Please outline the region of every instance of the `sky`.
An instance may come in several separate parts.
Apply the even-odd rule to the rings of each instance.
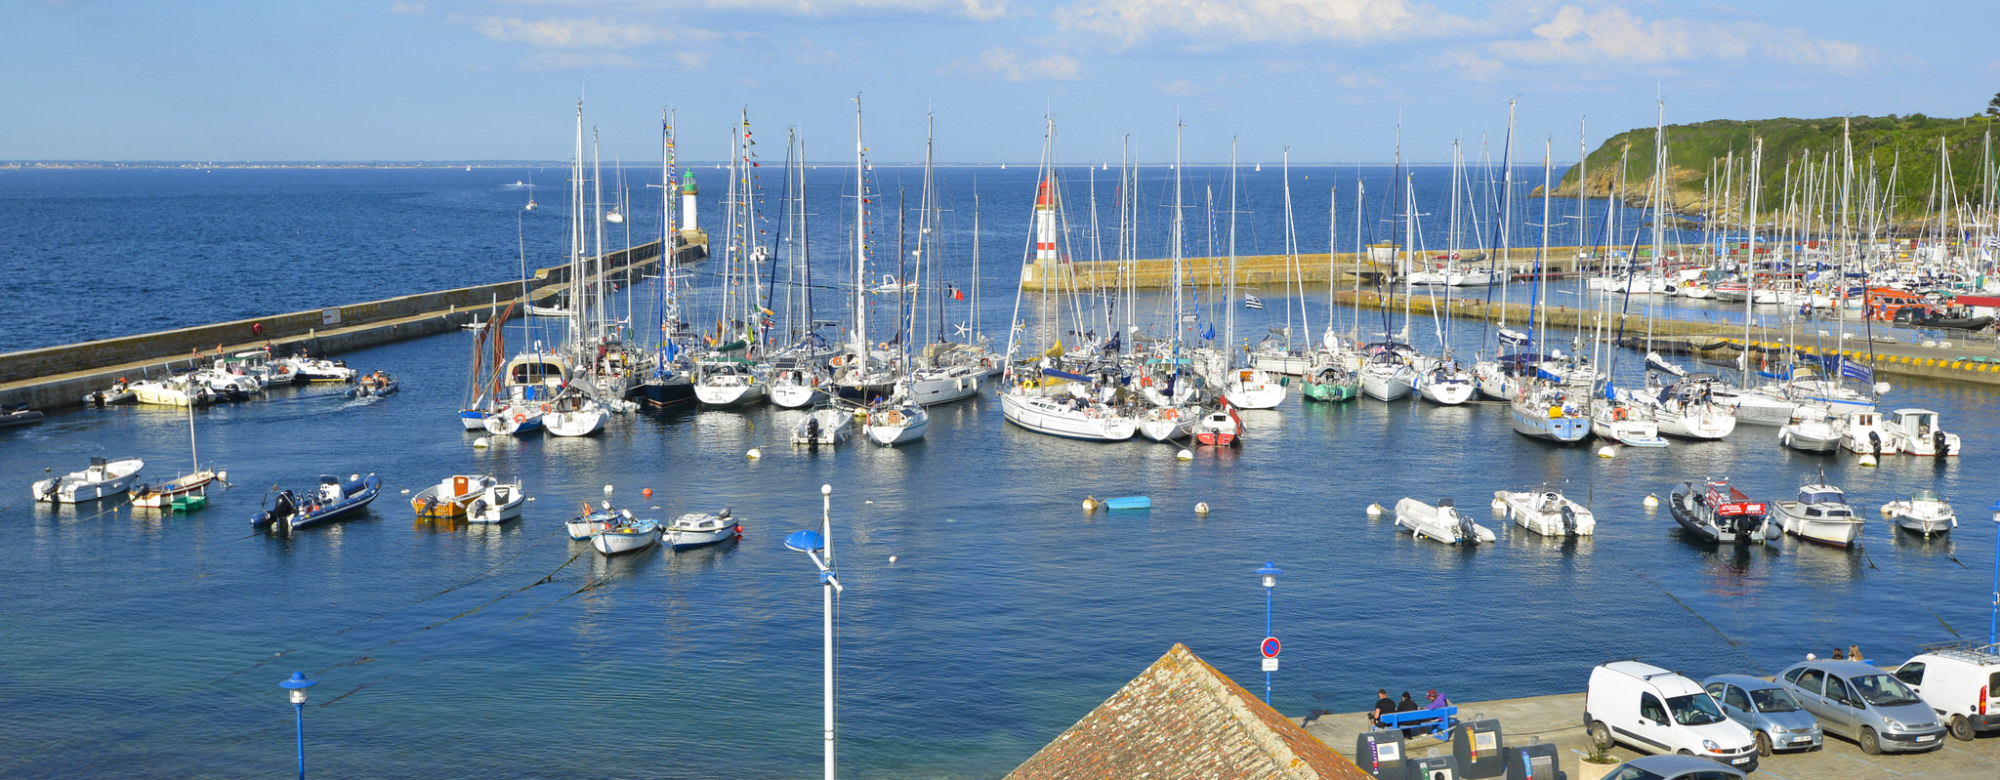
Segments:
[[[1226,162],[1233,137],[1244,162],[1356,162],[1390,162],[1400,141],[1407,161],[1448,162],[1457,139],[1470,160],[1499,156],[1511,99],[1517,103],[1516,160],[1539,162],[1546,142],[1558,162],[1578,159],[1579,134],[1593,148],[1610,134],[1654,124],[1658,103],[1670,124],[1722,119],[1925,113],[1945,117],[1977,115],[2000,87],[2000,5],[1993,0],[1650,2],[1639,0],[364,0],[8,0],[0,6],[0,160],[269,161],[568,160],[579,98],[606,160],[660,160],[660,112],[672,108],[683,160],[722,160],[744,109],[766,160],[782,160],[786,128],[798,128],[812,161],[852,160],[857,94],[870,158],[879,164],[922,160],[929,114],[939,162],[1034,162],[1041,154],[1045,116],[1055,118],[1061,163],[1117,162],[1127,141],[1135,161],[1172,162],[1176,120],[1185,124],[1182,158],[1191,163]]]

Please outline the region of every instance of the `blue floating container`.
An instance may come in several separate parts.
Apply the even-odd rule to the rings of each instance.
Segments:
[[[1119,497],[1106,499],[1104,503],[1109,510],[1148,510],[1151,506],[1150,498],[1145,496],[1134,496],[1132,497]]]

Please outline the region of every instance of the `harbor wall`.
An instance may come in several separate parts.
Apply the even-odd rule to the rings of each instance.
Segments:
[[[1357,273],[1369,280],[1404,263],[1394,248],[1379,247],[1363,252],[1299,254],[1294,272],[1291,255],[1245,255],[1235,258],[1237,285],[1253,287],[1280,286],[1296,278],[1296,283],[1323,287],[1330,280],[1351,282]],[[1054,266],[1026,265],[1023,270],[1022,287],[1030,291],[1049,289],[1117,289],[1123,283],[1139,289],[1172,288],[1172,259],[1153,258],[1127,261],[1078,261]],[[1600,247],[1550,247],[1545,262],[1551,275],[1559,276],[1600,268],[1598,260],[1611,254]],[[1515,275],[1532,274],[1539,248],[1513,248],[1504,253],[1497,251],[1460,251],[1459,263],[1469,266],[1500,260],[1508,272]],[[1226,284],[1230,262],[1228,257],[1202,257],[1182,259],[1183,284],[1188,287],[1212,287]],[[1445,263],[1438,251],[1420,252],[1415,260],[1420,266]],[[1689,248],[1687,257],[1692,258],[1705,254],[1700,248]],[[1680,257],[1678,251],[1668,253],[1670,258]],[[1612,261],[1623,265],[1625,257]]]
[[[522,282],[509,281],[149,333],[0,354],[0,406],[25,403],[40,410],[81,404],[82,395],[105,387],[120,378],[134,379],[187,367],[192,358],[212,359],[218,350],[227,354],[271,344],[277,355],[303,351],[316,355],[337,353],[454,330],[493,307],[521,301]],[[654,242],[605,255],[606,278],[628,277],[658,262],[660,245]],[[568,265],[539,269],[527,283],[533,301],[554,295],[571,280]],[[676,250],[676,264],[694,263],[705,256],[705,240],[680,243]]]

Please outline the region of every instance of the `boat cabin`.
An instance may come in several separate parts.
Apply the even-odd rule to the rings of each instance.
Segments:
[[[1938,413],[1924,409],[1901,409],[1894,412],[1894,417],[1888,426],[1908,437],[1918,439],[1928,439],[1938,428]]]
[[[568,379],[568,369],[560,358],[552,354],[536,352],[518,355],[508,361],[504,369],[503,378],[507,388],[518,388],[517,393],[527,398],[544,398],[549,391],[566,386]]]
[[[1817,515],[1821,513],[1813,505],[1840,505],[1837,507],[1828,507],[1825,514],[1834,515],[1849,515],[1852,511],[1847,508],[1842,489],[1829,485],[1801,485],[1798,495],[1798,502],[1807,506],[1809,515]]]

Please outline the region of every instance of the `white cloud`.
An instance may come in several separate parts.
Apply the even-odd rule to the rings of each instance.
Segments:
[[[662,39],[662,32],[648,25],[618,22],[607,19],[559,19],[529,20],[496,17],[483,19],[473,24],[476,31],[494,41],[525,44],[537,48],[560,49],[628,49],[646,45]]]
[[[389,13],[398,15],[417,16],[426,14],[428,10],[424,3],[392,2],[389,7]]]
[[[1184,97],[1192,97],[1212,91],[1214,87],[1197,83],[1189,79],[1183,78],[1170,81],[1155,79],[1155,86],[1160,91],[1169,95]]]
[[[1129,46],[1160,34],[1175,34],[1204,43],[1327,40],[1359,42],[1438,36],[1467,29],[1469,20],[1439,11],[1431,5],[1400,0],[1078,0],[1073,4],[1056,10],[1053,16],[1061,29],[1115,36]]]
[[[1678,18],[1647,20],[1617,6],[1593,10],[1565,5],[1548,21],[1533,28],[1531,40],[1501,41],[1490,44],[1488,50],[1504,59],[1541,63],[1624,63],[1657,64],[1682,61],[1767,59],[1790,64],[1853,69],[1868,59],[1862,46],[1844,41],[1813,38],[1800,28],[1777,28],[1755,21],[1712,22]]]
[[[974,56],[956,60],[945,66],[944,71],[975,75],[997,76],[1011,82],[1045,81],[1069,81],[1081,78],[1081,63],[1074,57],[1063,54],[1039,54],[1024,58],[1016,50],[994,45]]]
[[[858,12],[881,11],[899,11],[954,14],[981,21],[1003,17],[1012,10],[1012,0],[666,0],[655,4],[674,8],[695,5],[714,10],[740,10],[765,11],[815,16],[836,16]]]

